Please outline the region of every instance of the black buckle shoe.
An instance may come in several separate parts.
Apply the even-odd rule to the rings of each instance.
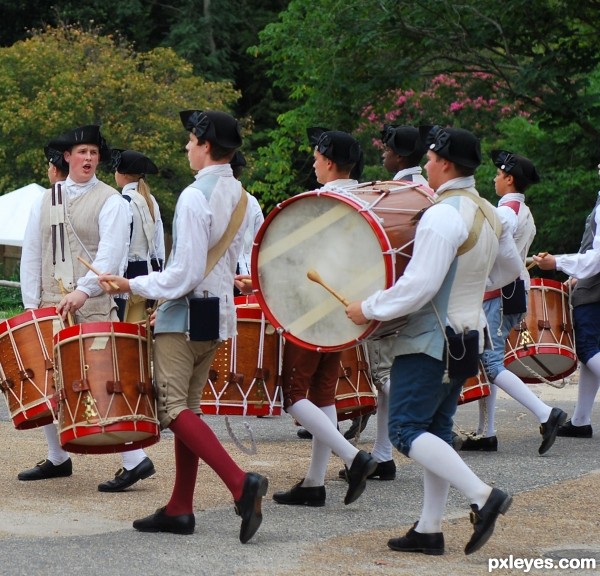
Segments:
[[[486,437],[478,436],[469,436],[463,440],[460,449],[462,451],[474,451],[495,452],[498,448],[497,436]]]
[[[349,429],[344,433],[344,437],[348,440],[351,440],[355,438],[357,434],[362,433],[364,430],[372,413],[369,413],[352,419],[352,423]]]
[[[321,507],[325,505],[326,497],[326,493],[325,486],[311,487],[303,487],[301,483],[305,480],[303,479],[287,491],[281,491],[273,494],[273,500],[279,504],[292,505],[301,505],[313,507]]]
[[[357,500],[363,492],[366,486],[366,478],[374,472],[378,466],[376,460],[367,452],[360,450],[354,459],[350,467],[347,471],[347,477],[349,486],[343,503],[347,505]]]
[[[473,526],[473,533],[465,548],[465,554],[470,554],[480,549],[489,539],[494,531],[496,520],[500,514],[505,514],[512,502],[512,496],[494,487],[485,504],[480,511],[477,505],[473,504],[471,506],[472,511],[470,515],[470,519]]]
[[[62,477],[67,477],[72,475],[72,461],[70,458],[58,465],[53,464],[50,460],[46,459],[39,462],[33,468],[23,471],[18,474],[18,479],[22,481],[30,481],[48,479]]]
[[[404,537],[389,539],[387,545],[391,550],[405,552],[419,552],[428,555],[443,555],[444,551],[444,538],[443,533],[420,533],[415,530],[417,524],[416,522]]]
[[[560,427],[567,420],[567,414],[562,410],[558,408],[552,408],[550,415],[547,421],[540,425],[540,432],[543,438],[540,447],[538,451],[540,455],[544,454],[551,448],[554,443]]]
[[[593,430],[591,425],[574,426],[571,421],[572,420],[568,420],[558,428],[557,436],[562,437],[588,438],[592,438],[593,434]]]
[[[127,470],[123,468],[119,469],[115,475],[114,479],[105,482],[98,485],[98,491],[103,492],[120,492],[125,490],[140,480],[145,479],[155,474],[155,469],[153,463],[149,457],[145,457],[133,470]]]
[[[133,521],[133,528],[142,532],[166,532],[183,535],[188,535],[193,534],[195,527],[195,514],[185,514],[173,516],[166,515],[166,506],[158,509],[152,514],[142,519]]]
[[[396,466],[394,460],[391,460],[383,462],[378,462],[375,471],[368,476],[367,479],[374,479],[382,481],[390,481],[395,479],[396,475]],[[344,468],[338,471],[338,477],[343,480],[347,481],[347,469]]]
[[[312,439],[313,437],[312,433],[307,430],[306,429],[301,427],[297,432],[297,436],[302,439]]]
[[[239,537],[241,543],[247,543],[254,535],[262,523],[262,499],[266,494],[268,487],[268,479],[260,474],[254,473],[247,473],[245,478],[243,490],[240,500],[235,501],[235,511],[242,519]]]

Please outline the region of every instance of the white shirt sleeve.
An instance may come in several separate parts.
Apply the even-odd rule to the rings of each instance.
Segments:
[[[154,207],[155,223],[154,245],[155,253],[150,256],[162,260],[164,266],[165,254],[164,227],[159,206],[156,200],[153,198]]]
[[[460,214],[454,207],[441,203],[426,210],[418,225],[415,236],[413,254],[403,274],[392,287],[375,293],[362,303],[362,311],[366,318],[384,321],[404,316],[419,309],[433,298],[439,290],[456,255],[457,250],[466,239],[469,233]]]
[[[20,281],[23,304],[24,308],[38,308],[41,300],[41,292],[42,280],[41,276],[42,264],[42,238],[40,222],[41,216],[41,208],[43,196],[42,194],[37,202],[33,204],[31,208],[25,232],[21,255],[20,270]]]
[[[585,253],[570,254],[560,255],[556,256],[556,269],[571,276],[580,279],[588,278],[600,272],[600,208],[595,212],[596,233],[593,240],[592,248],[588,249]]]
[[[129,204],[119,193],[110,196],[101,209],[99,216],[99,232],[100,240],[96,256],[92,265],[96,270],[102,273],[118,274],[124,262],[127,258],[129,243],[130,222],[131,214]],[[77,289],[83,291],[91,297],[96,296],[102,293],[96,274],[91,271],[77,281]]]

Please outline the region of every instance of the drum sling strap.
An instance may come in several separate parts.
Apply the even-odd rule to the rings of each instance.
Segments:
[[[459,247],[457,251],[457,256],[463,255],[472,249],[476,244],[479,238],[482,228],[484,220],[487,220],[499,241],[503,229],[492,205],[484,199],[475,195],[457,190],[446,193],[435,202],[440,202],[447,198],[459,196],[468,198],[477,204],[478,208],[471,228],[468,237]]]
[[[205,278],[209,274],[228,248],[240,227],[243,221],[245,214],[248,200],[247,193],[242,186],[241,195],[237,205],[233,212],[227,228],[217,243],[208,251],[205,272]]]

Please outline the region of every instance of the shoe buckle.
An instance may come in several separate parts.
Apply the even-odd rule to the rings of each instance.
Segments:
[[[470,520],[471,524],[476,525],[480,519],[480,517],[478,513],[474,511],[471,511],[470,514]]]

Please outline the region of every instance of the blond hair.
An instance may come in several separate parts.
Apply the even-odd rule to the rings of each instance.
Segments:
[[[153,222],[156,220],[154,210],[154,205],[150,191],[149,185],[147,183],[143,175],[138,179],[138,192],[142,195],[146,202],[148,206]]]

